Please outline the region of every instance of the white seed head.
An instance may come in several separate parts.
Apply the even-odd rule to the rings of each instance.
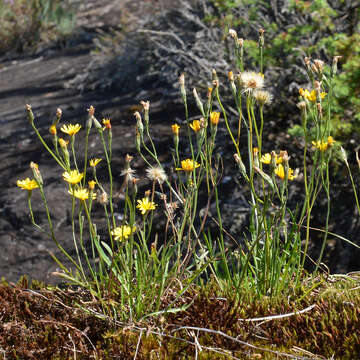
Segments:
[[[255,90],[253,94],[254,97],[260,106],[266,105],[271,103],[272,101],[273,96],[268,91],[264,90]]]
[[[264,85],[264,79],[262,75],[253,71],[246,71],[242,73],[241,72],[240,78],[242,86],[245,92],[253,92],[251,91],[262,89]]]
[[[150,167],[146,169],[147,178],[152,181],[156,181],[161,184],[167,180],[167,176],[165,172],[162,167],[158,166],[153,166],[155,167]]]

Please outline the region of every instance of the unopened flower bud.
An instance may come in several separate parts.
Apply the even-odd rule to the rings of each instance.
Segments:
[[[88,110],[88,113],[90,117],[94,116],[95,110],[95,108],[91,105]]]
[[[242,38],[238,39],[238,45],[241,49],[242,48],[244,44],[244,40],[245,39]]]
[[[61,108],[57,108],[57,109],[56,113],[57,121],[61,121],[60,120],[62,116],[62,112]]]
[[[229,81],[234,82],[234,76],[232,71],[229,71],[228,73],[228,77]]]
[[[184,74],[181,74],[179,78],[180,91],[184,104],[186,101],[186,95],[185,82],[185,78]]]
[[[32,111],[31,105],[27,104],[26,107],[26,111],[27,111],[30,124],[33,124],[34,120],[34,115]]]
[[[202,102],[199,97],[197,91],[195,87],[193,90],[193,95],[196,101],[197,106],[199,109],[202,115],[203,114],[204,116],[204,110]]]
[[[134,115],[136,119],[136,128],[140,135],[142,136],[143,134],[144,127],[143,125],[141,116],[139,112],[137,110],[134,114]]]
[[[239,168],[240,171],[246,180],[248,180],[248,177],[246,172],[246,168],[241,159],[239,155],[238,154],[234,154],[233,156],[236,163],[238,164]]]
[[[58,133],[57,132],[56,125],[54,124],[53,123],[49,129],[50,134],[54,136]]]
[[[140,102],[143,107],[144,113],[144,118],[145,126],[147,127],[149,123],[149,114],[150,102],[148,101],[142,101]]]
[[[320,118],[322,118],[322,107],[321,103],[318,103],[316,104],[318,112]]]
[[[337,71],[337,67],[338,61],[343,57],[341,56],[335,56],[333,57],[332,70],[332,75],[336,75]]]
[[[264,46],[264,34],[265,30],[263,29],[259,29],[259,46],[262,47]]]
[[[268,175],[257,166],[253,166],[253,167],[256,173],[257,172],[271,187],[272,188],[274,188],[274,184],[270,176]]]
[[[31,170],[32,168],[33,175],[38,184],[41,185],[43,184],[43,180],[37,163],[31,162],[30,165]]]

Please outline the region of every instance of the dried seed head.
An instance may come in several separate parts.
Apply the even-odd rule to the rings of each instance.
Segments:
[[[59,121],[62,115],[62,111],[61,108],[57,108],[56,114],[57,120],[58,121]]]
[[[324,65],[324,61],[317,59],[315,59],[314,62],[315,69],[314,71],[318,73],[322,73]]]
[[[259,105],[261,106],[269,104],[272,102],[272,96],[268,91],[262,90],[255,90],[253,94],[254,97]]]
[[[253,92],[251,91],[262,89],[264,85],[264,80],[263,76],[259,73],[258,73],[251,71],[246,71],[242,73],[241,73],[240,77],[242,86],[245,92]]]
[[[164,183],[167,179],[167,176],[163,168],[159,166],[153,166],[155,167],[150,167],[146,169],[147,178],[152,181],[157,182],[160,184]]]
[[[237,32],[233,29],[229,29],[229,34],[232,38],[236,40],[237,38]]]
[[[149,111],[150,103],[149,101],[140,101],[141,105],[142,105],[145,112],[148,112]]]
[[[108,195],[104,190],[102,193],[97,196],[97,199],[99,203],[103,205],[107,205],[109,201]]]
[[[244,40],[245,39],[242,38],[238,39],[238,45],[241,49],[242,48],[244,44]]]
[[[306,110],[306,102],[304,101],[300,101],[302,102],[297,103],[297,107],[302,111]]]
[[[314,87],[316,91],[320,91],[321,89],[321,82],[320,82],[316,80],[314,83]]]
[[[94,116],[95,110],[95,108],[91,105],[88,110],[89,115],[90,117]]]

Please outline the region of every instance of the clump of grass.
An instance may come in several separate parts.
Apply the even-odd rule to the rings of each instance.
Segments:
[[[41,44],[56,41],[65,37],[72,32],[75,24],[75,12],[68,1],[54,0],[5,0],[0,3],[0,54],[10,51],[15,52],[22,52],[35,49]]]
[[[185,110],[184,121],[168,126],[173,136],[172,173],[160,162],[150,123],[150,101],[141,101],[143,113],[135,112],[135,148],[145,165],[149,189],[143,194],[139,193],[137,176],[131,164],[132,156],[126,155],[121,190],[125,200],[120,219],[115,216],[112,142],[113,138],[111,119],[97,120],[93,106],[88,109],[88,119],[84,127],[79,124],[61,124],[62,113],[59,108],[49,129],[53,144],[48,144],[38,130],[31,106],[26,105],[30,124],[41,142],[60,167],[71,205],[72,232],[75,252],[74,256],[58,242],[46,197],[46,183],[37,164],[31,163],[33,179],[18,180],[18,186],[27,191],[31,222],[50,237],[73,266],[67,267],[53,255],[61,270],[56,274],[85,290],[97,307],[96,311],[82,302],[78,305],[83,311],[114,322],[141,323],[172,317],[178,320],[194,307],[202,328],[190,323],[177,330],[183,338],[189,334],[196,340],[188,345],[197,351],[213,342],[226,343],[226,349],[245,347],[265,351],[262,347],[249,344],[236,338],[239,328],[241,309],[247,303],[247,316],[264,317],[275,304],[280,304],[281,314],[305,309],[315,290],[321,288],[322,259],[327,240],[331,206],[329,164],[337,145],[330,132],[331,105],[334,94],[332,83],[337,72],[336,61],[329,68],[320,60],[303,59],[310,83],[309,89],[299,89],[299,103],[304,137],[303,176],[304,202],[295,209],[289,209],[289,182],[295,181],[300,170],[291,169],[291,159],[286,150],[268,149],[263,141],[266,104],[270,103],[272,96],[266,89],[266,74],[263,57],[264,31],[259,29],[259,70],[245,70],[243,42],[232,29],[229,33],[237,53],[237,69],[228,73],[228,82],[237,112],[236,123],[231,122],[220,96],[221,85],[216,71],[212,70],[211,84],[203,100],[195,88],[193,92],[199,115],[196,120],[190,119],[184,74],[179,77],[180,92]],[[244,184],[249,190],[249,229],[237,239],[224,228],[219,191],[222,175],[222,163],[216,147],[219,126],[225,128],[234,150],[234,161]],[[325,192],[328,203],[324,223],[322,248],[318,257],[313,260],[314,270],[310,277],[305,270],[310,236],[312,211],[321,190]],[[48,221],[48,229],[43,229],[37,224],[32,210],[31,193],[38,190],[42,198]],[[89,159],[88,143],[90,131],[95,131],[103,149],[103,157]],[[106,225],[106,238],[101,237],[93,212],[97,201],[102,207]],[[215,304],[196,305],[199,298],[203,304],[208,297],[202,295],[210,285],[216,306],[223,315],[219,318],[212,309]],[[167,221],[161,239],[152,230],[158,212]],[[82,131],[85,145],[84,161],[78,161],[75,144]],[[99,182],[97,167],[102,160],[107,171],[108,183]],[[296,339],[298,330],[291,328],[280,334],[281,338]],[[330,327],[342,320],[327,308],[332,315],[328,323]],[[207,230],[208,218],[217,225],[216,233]],[[247,143],[244,150],[239,138],[242,132],[246,133]],[[200,211],[200,197],[206,197],[205,211]],[[144,329],[140,328],[139,341],[135,351],[136,358]],[[256,332],[256,328],[246,325],[249,332]],[[180,137],[186,138],[187,147],[180,142]],[[212,203],[216,210],[211,214],[209,210]],[[357,320],[357,314],[352,313],[351,318]],[[315,322],[309,328],[315,331]],[[280,339],[274,336],[273,343]],[[201,338],[202,346],[196,343]],[[326,299],[319,306],[325,306]],[[275,334],[269,330],[268,336]]]

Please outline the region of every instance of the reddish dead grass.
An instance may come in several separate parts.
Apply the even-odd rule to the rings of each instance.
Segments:
[[[1,283],[0,288],[0,358],[7,359],[133,359],[148,359],[155,355],[162,359],[185,359],[194,357],[197,351],[200,359],[257,358],[262,359],[287,358],[308,359],[312,358],[327,359],[331,357],[345,359],[354,359],[360,356],[360,292],[352,282],[336,280],[333,284],[328,282],[309,294],[301,302],[296,301],[297,294],[290,300],[282,298],[276,299],[265,298],[256,299],[250,294],[245,294],[240,302],[230,298],[220,297],[213,285],[199,292],[195,288],[176,301],[176,306],[191,304],[186,310],[176,313],[170,313],[138,323],[125,324],[105,317],[101,319],[94,314],[101,309],[87,292],[81,289],[70,289],[47,288],[37,283],[29,287],[25,278],[17,284]],[[273,316],[284,314],[288,317],[249,321],[241,320]],[[175,290],[164,302],[164,308],[174,300]],[[309,310],[300,314],[290,314],[310,306]],[[90,313],[81,310],[78,305],[89,308]]]

